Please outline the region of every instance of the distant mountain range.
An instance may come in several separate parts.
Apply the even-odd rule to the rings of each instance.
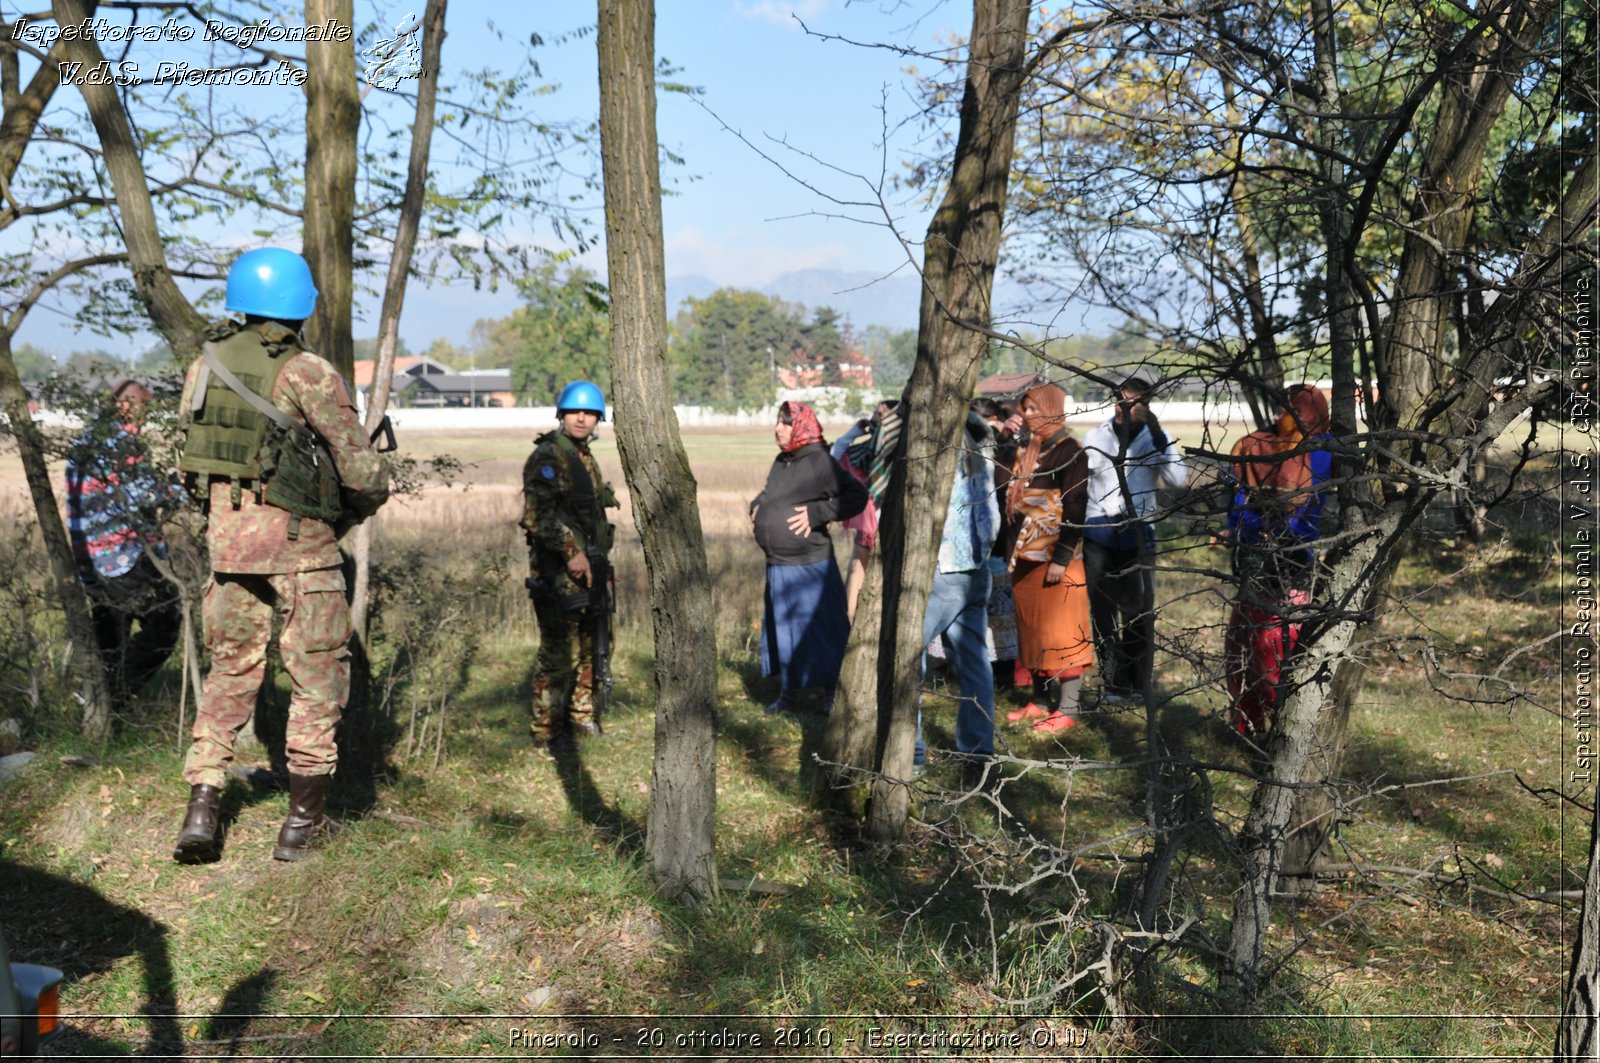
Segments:
[[[915,275],[898,274],[882,279],[875,273],[822,269],[802,269],[781,274],[769,284],[751,288],[792,303],[803,304],[809,311],[824,306],[831,307],[858,329],[875,324],[897,329],[916,328],[920,297],[919,278]],[[675,316],[685,298],[705,298],[722,286],[701,275],[677,275],[666,278],[668,317]]]

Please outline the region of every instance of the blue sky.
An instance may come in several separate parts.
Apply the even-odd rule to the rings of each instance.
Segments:
[[[926,226],[929,207],[889,183],[929,134],[919,121],[908,65],[931,70],[935,61],[827,38],[906,45],[919,51],[947,50],[970,29],[970,6],[940,0],[856,2],[841,0],[657,0],[657,56],[675,63],[677,80],[703,89],[698,102],[672,92],[661,96],[657,123],[662,144],[686,160],[669,175],[677,190],[663,202],[668,275],[700,275],[719,285],[761,288],[786,271],[815,268],[909,276],[908,254],[875,207],[830,202],[871,200],[879,184],[901,233],[914,244]],[[485,0],[453,0],[444,48],[445,82],[464,65],[514,70],[527,59],[530,33],[550,41],[593,20],[592,8],[538,3],[512,8]],[[507,314],[516,302],[510,291],[475,293],[465,286],[426,290],[412,286],[401,333],[415,350],[439,335],[463,343],[476,319]],[[593,36],[533,51],[545,79],[560,86],[537,104],[548,119],[592,116],[597,112],[596,59]],[[18,339],[60,351],[101,346],[121,352],[129,342],[70,331],[59,314],[35,312]],[[391,24],[422,5],[414,0],[357,0],[357,24],[374,17]],[[371,302],[356,335],[375,334],[375,301]],[[537,240],[549,229],[539,218],[516,223]],[[603,250],[589,253],[584,262],[604,275]],[[788,176],[756,147],[792,170]]]
[[[925,204],[887,186],[925,132],[903,123],[916,110],[906,66],[931,64],[886,49],[858,47],[820,35],[905,44],[920,49],[948,48],[953,34],[966,34],[971,10],[955,3],[846,3],[842,0],[714,0],[661,0],[657,12],[657,55],[678,68],[674,79],[702,90],[696,99],[664,92],[658,102],[658,134],[664,147],[686,160],[666,174],[675,189],[662,204],[668,276],[699,275],[721,285],[762,288],[784,272],[809,268],[908,274],[907,254],[878,211],[831,201],[858,202],[878,194],[870,184],[882,184],[897,222],[910,240],[920,240],[929,212]],[[597,113],[597,61],[591,39],[535,52],[544,76],[561,86],[548,100],[552,117]],[[550,39],[582,25],[588,11],[565,22],[550,20],[547,7],[530,7],[515,14],[489,15],[508,40],[524,40],[531,29]],[[451,11],[456,25],[445,42],[445,53],[504,51],[471,3]],[[419,300],[444,312],[453,301],[456,315],[479,303],[505,314],[514,297],[435,291]],[[603,274],[603,250],[586,256],[585,263]]]

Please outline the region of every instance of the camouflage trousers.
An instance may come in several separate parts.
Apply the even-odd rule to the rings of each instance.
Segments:
[[[264,575],[216,573],[206,591],[203,606],[206,641],[212,660],[193,730],[193,742],[185,760],[184,777],[188,783],[223,787],[238,733],[252,714],[265,673],[266,656],[275,611],[282,620],[278,651],[292,688],[284,750],[290,773],[298,775],[332,775],[338,762],[335,732],[349,694],[351,621],[340,568],[296,573]]]
[[[592,649],[592,632],[586,614],[574,616],[565,613],[557,599],[536,598],[534,606],[540,637],[536,663],[537,671],[533,689],[533,736],[536,741],[545,742],[594,720]]]

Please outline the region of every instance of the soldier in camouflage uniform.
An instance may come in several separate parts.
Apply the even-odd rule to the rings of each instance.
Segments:
[[[290,808],[273,855],[282,860],[300,860],[316,840],[337,827],[325,814],[326,782],[337,766],[335,731],[348,696],[351,623],[337,539],[344,527],[375,512],[387,497],[387,469],[367,438],[342,380],[331,364],[305,348],[298,330],[315,305],[316,292],[306,261],[292,252],[269,247],[243,254],[229,274],[226,309],[245,313],[245,322],[224,321],[208,330],[205,354],[189,366],[180,407],[186,436],[180,467],[207,509],[207,539],[212,575],[202,607],[211,662],[184,767],[192,798],[173,857],[184,864],[212,860],[221,855],[217,807],[238,732],[251,715],[263,678],[275,611],[281,618],[280,655],[292,689],[285,745],[290,778]],[[313,432],[321,445],[289,453],[285,439],[311,441]]]
[[[595,735],[592,618],[586,607],[591,581],[589,552],[608,554],[613,541],[614,527],[606,521],[604,511],[619,505],[588,445],[599,421],[604,420],[604,399],[599,387],[587,381],[575,381],[564,388],[557,402],[561,428],[538,437],[523,472],[525,507],[521,522],[530,548],[530,587],[540,638],[533,695],[533,738],[541,748],[559,748],[577,736]]]

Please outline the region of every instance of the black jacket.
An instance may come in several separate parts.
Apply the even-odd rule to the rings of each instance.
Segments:
[[[793,565],[812,564],[833,556],[826,524],[855,516],[864,509],[868,499],[867,489],[832,458],[823,443],[813,443],[789,454],[780,453],[772,465],[764,491],[753,501],[755,535],[769,565]],[[810,536],[798,537],[787,525],[799,505],[806,505],[811,525]]]

